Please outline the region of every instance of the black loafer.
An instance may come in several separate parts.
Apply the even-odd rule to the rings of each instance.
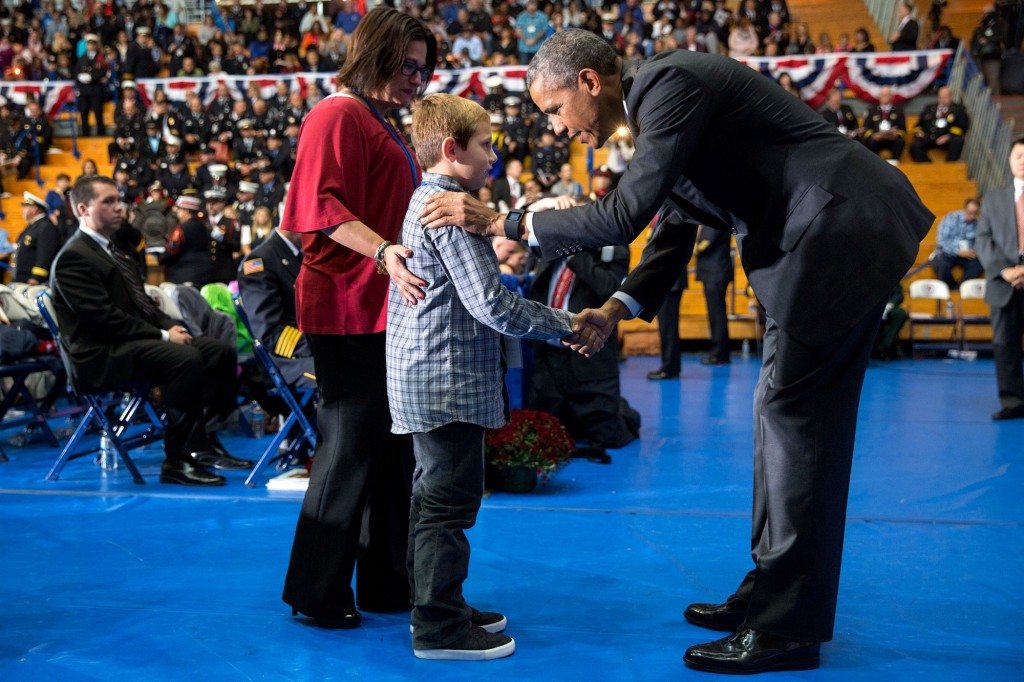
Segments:
[[[659,370],[650,372],[646,375],[648,380],[657,381],[679,379],[679,373],[669,373]]]
[[[724,604],[695,603],[688,606],[684,612],[684,618],[691,623],[708,629],[722,631],[734,631],[742,625],[745,619],[748,607],[748,602],[732,595]]]
[[[1004,408],[1000,410],[992,415],[992,420],[1011,420],[1024,418],[1024,405],[1012,408]]]
[[[731,364],[729,359],[717,358],[713,356],[708,356],[701,359],[700,362],[701,365],[710,366],[718,366]]]
[[[325,629],[353,629],[359,627],[362,621],[362,617],[358,610],[353,609],[352,611],[325,614],[300,614],[309,618],[308,623],[314,626]],[[298,609],[292,608],[292,617],[300,615]]]
[[[784,640],[748,627],[742,627],[736,633],[720,640],[690,647],[685,653],[684,662],[692,668],[716,673],[737,674],[750,674],[770,671],[791,670],[804,670],[816,668],[820,665],[820,644],[816,642],[795,642]]]
[[[249,460],[240,459],[227,455],[223,455],[213,450],[203,450],[205,451],[194,452],[189,454],[189,458],[198,465],[202,466],[211,467],[218,470],[247,470],[252,468],[254,464]]]
[[[167,460],[162,463],[159,481],[163,483],[192,486],[223,486],[226,482],[225,478],[213,473],[198,465],[189,462],[178,460]]]

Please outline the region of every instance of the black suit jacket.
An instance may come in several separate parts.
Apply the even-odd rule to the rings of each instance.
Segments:
[[[701,244],[706,241],[707,245],[702,249],[698,251],[696,262],[696,280],[703,282],[721,282],[726,283],[732,281],[734,276],[734,263],[731,251],[731,233],[727,231],[704,228],[701,232]]]
[[[500,201],[504,201],[509,210],[513,208],[511,191],[508,176],[503,176],[494,181],[492,188],[492,200],[497,207]],[[522,183],[520,180],[520,197],[522,194]]]
[[[652,320],[680,268],[690,257],[697,224],[734,232],[748,277],[760,301],[782,329],[806,343],[821,344],[837,338],[882,302],[914,261],[920,243],[934,220],[902,173],[860,145],[841,136],[814,111],[754,71],[726,57],[678,50],[661,53],[623,74],[623,92],[637,149],[617,188],[592,205],[534,214],[533,229],[546,257],[560,257],[605,244],[629,244],[664,204],[676,229],[660,229],[644,259],[620,288],[641,303],[643,319]]]
[[[568,303],[568,311],[579,312],[585,308],[598,308],[617,290],[628,270],[629,262],[629,248],[624,246],[615,246],[602,249],[584,251],[568,258],[567,265],[576,275]],[[565,352],[567,360],[580,376],[596,379],[618,375],[617,344],[610,340],[601,351],[588,359],[574,352]],[[528,293],[528,298],[549,305],[548,296],[552,277],[560,261],[546,261],[539,265]],[[545,342],[534,342],[535,347]]]
[[[133,301],[129,287],[113,259],[92,237],[78,231],[59,252],[54,262],[50,283],[61,339],[72,365],[69,369],[73,385],[80,390],[98,390],[116,385],[129,379],[134,369],[132,356],[125,346],[126,342],[162,339],[161,330],[168,329],[177,322],[162,313],[149,320]]]
[[[910,18],[900,30],[897,40],[891,43],[891,49],[894,51],[910,51],[917,50],[917,43],[919,36],[920,27],[917,20]]]

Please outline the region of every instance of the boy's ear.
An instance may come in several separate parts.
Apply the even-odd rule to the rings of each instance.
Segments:
[[[452,162],[456,162],[456,156],[457,142],[453,137],[449,136],[442,141],[441,153],[443,158],[447,161]]]

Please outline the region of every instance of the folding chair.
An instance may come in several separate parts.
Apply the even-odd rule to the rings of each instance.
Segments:
[[[934,348],[946,350],[959,348],[958,332],[959,328],[958,320],[948,286],[945,282],[937,279],[919,279],[912,282],[909,287],[910,307],[916,301],[928,300],[934,302],[934,312],[922,312],[911,309],[909,313],[908,330],[911,346],[911,355],[915,357],[915,329],[921,326],[947,326],[950,330],[950,335],[948,341],[933,342]]]
[[[281,460],[279,466],[284,465],[297,455],[304,443],[313,448],[316,443],[317,434],[303,411],[316,394],[316,388],[307,388],[297,391],[288,385],[271,354],[252,331],[240,294],[235,294],[232,299],[239,320],[253,339],[253,353],[272,380],[276,393],[287,405],[290,413],[244,482],[246,486],[253,487],[260,471],[273,460]],[[299,436],[290,440],[287,450],[283,453],[278,453],[278,448],[297,424],[299,428]]]
[[[128,452],[149,443],[162,439],[165,425],[161,416],[152,405],[148,397],[151,386],[144,382],[129,382],[100,393],[91,393],[79,390],[74,385],[70,362],[61,341],[51,296],[48,292],[41,292],[37,298],[37,306],[57,345],[68,376],[68,388],[71,394],[88,404],[88,410],[45,478],[50,481],[58,480],[60,473],[68,461],[101,451],[99,446],[76,453],[77,446],[88,430],[95,425],[108,440],[129,471],[135,484],[145,484],[144,480]],[[141,408],[150,424],[140,432],[126,436],[126,430]],[[118,403],[107,398],[111,394],[129,396],[127,401]],[[113,409],[117,416],[112,419],[107,413],[107,409]]]
[[[967,307],[978,305],[967,302],[972,301],[984,301],[986,286],[986,280],[982,278],[964,280],[959,287],[960,297],[960,310],[959,314],[960,330],[960,350],[968,350],[968,343],[966,331],[967,326],[991,326],[991,320],[989,316],[984,314],[968,314]],[[991,344],[980,343],[975,346],[986,348],[990,348]]]

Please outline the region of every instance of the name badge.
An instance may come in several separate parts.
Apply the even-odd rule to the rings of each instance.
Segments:
[[[879,123],[879,132],[888,132],[892,127],[888,120],[884,120]]]
[[[942,129],[946,127],[948,123],[947,123],[946,119],[942,118],[935,120],[935,124],[937,128]]]

